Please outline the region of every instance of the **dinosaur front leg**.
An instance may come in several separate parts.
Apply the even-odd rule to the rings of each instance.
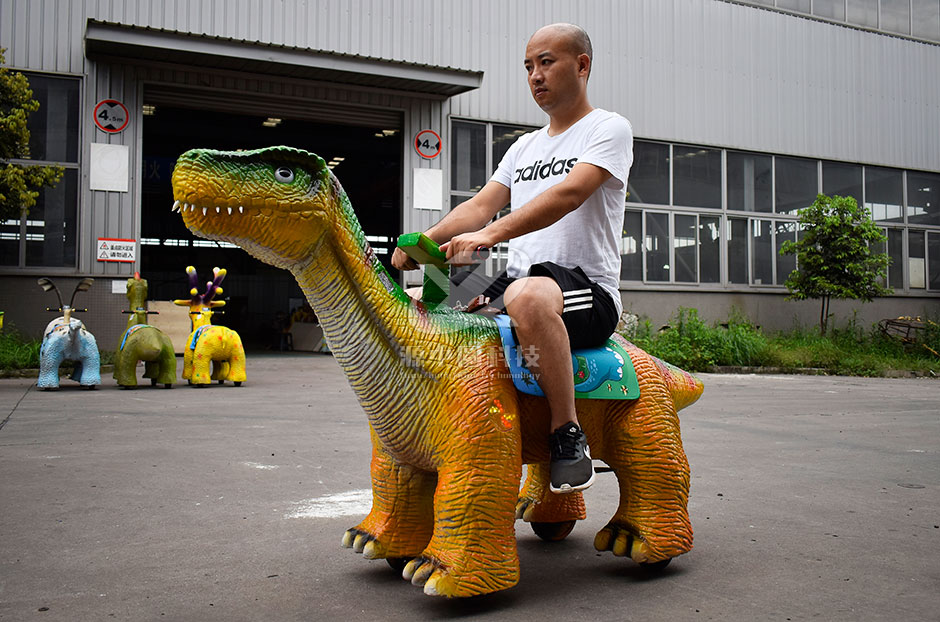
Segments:
[[[458,463],[449,464],[439,470],[434,502],[434,534],[425,551],[405,567],[403,576],[424,589],[426,594],[453,597],[467,597],[510,588],[518,582],[519,568],[514,528],[514,506],[517,497],[520,472],[518,452],[507,448],[502,454],[490,447],[486,452],[467,456]]]
[[[433,509],[434,489],[437,481],[434,473],[397,463],[383,448],[372,431],[373,453],[371,467],[373,498],[372,508],[366,519],[357,526],[346,531],[342,543],[344,547],[353,549],[369,559],[410,559],[418,556],[431,538],[433,527]]]

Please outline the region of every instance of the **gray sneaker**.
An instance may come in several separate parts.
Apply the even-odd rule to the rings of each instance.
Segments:
[[[562,494],[583,490],[587,488],[593,483],[595,475],[591,458],[585,435],[579,426],[573,423],[567,423],[554,431],[550,436],[551,463],[550,468],[550,491]]]

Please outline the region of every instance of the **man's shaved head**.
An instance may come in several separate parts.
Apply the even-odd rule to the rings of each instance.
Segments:
[[[532,37],[541,34],[547,34],[549,30],[553,34],[561,35],[567,43],[570,52],[577,56],[581,54],[585,54],[593,61],[593,48],[589,37],[586,31],[579,26],[568,23],[557,23],[541,27]]]

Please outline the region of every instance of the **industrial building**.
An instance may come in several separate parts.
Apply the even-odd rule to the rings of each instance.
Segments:
[[[853,316],[864,326],[886,317],[940,314],[940,0],[578,0],[523,3],[503,0],[126,0],[0,0],[0,39],[8,67],[26,73],[41,107],[31,118],[31,161],[64,166],[65,176],[24,219],[0,222],[0,311],[23,332],[36,336],[53,315],[44,311],[56,302],[35,283],[46,276],[68,288],[83,276],[97,280],[76,306],[90,308],[84,319],[105,349],[124,330],[124,281],[136,271],[149,280],[152,301],[187,297],[186,265],[208,276],[213,266],[227,267],[225,323],[239,330],[248,343],[262,343],[271,318],[300,304],[302,294],[289,273],[258,263],[239,248],[195,238],[173,212],[170,176],[176,157],[189,148],[246,149],[286,143],[327,158],[346,189],[377,255],[386,261],[399,233],[425,229],[484,184],[513,139],[546,121],[528,92],[522,60],[526,40],[539,26],[560,21],[581,24],[591,35],[595,51],[589,89],[592,105],[622,113],[633,125],[635,141],[622,244],[621,291],[625,309],[664,324],[678,307],[696,307],[707,320],[723,320],[735,308],[766,329],[815,324],[817,302],[787,302],[784,282],[796,261],[777,252],[783,242],[796,237],[798,212],[820,193],[852,196],[867,206],[887,237],[890,295],[870,303],[833,302],[837,324]],[[405,283],[419,283],[419,275],[391,273]]]

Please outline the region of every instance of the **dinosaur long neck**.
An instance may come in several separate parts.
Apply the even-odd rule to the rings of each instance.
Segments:
[[[131,312],[127,322],[126,328],[130,328],[136,324],[147,324],[146,301],[146,292],[141,292],[138,290],[132,290],[128,296]]]
[[[405,294],[395,285],[372,251],[347,203],[335,218],[333,230],[326,234],[309,264],[292,270],[319,320],[331,350],[354,386],[371,378],[379,379],[399,371],[415,332],[416,310],[408,304]]]

